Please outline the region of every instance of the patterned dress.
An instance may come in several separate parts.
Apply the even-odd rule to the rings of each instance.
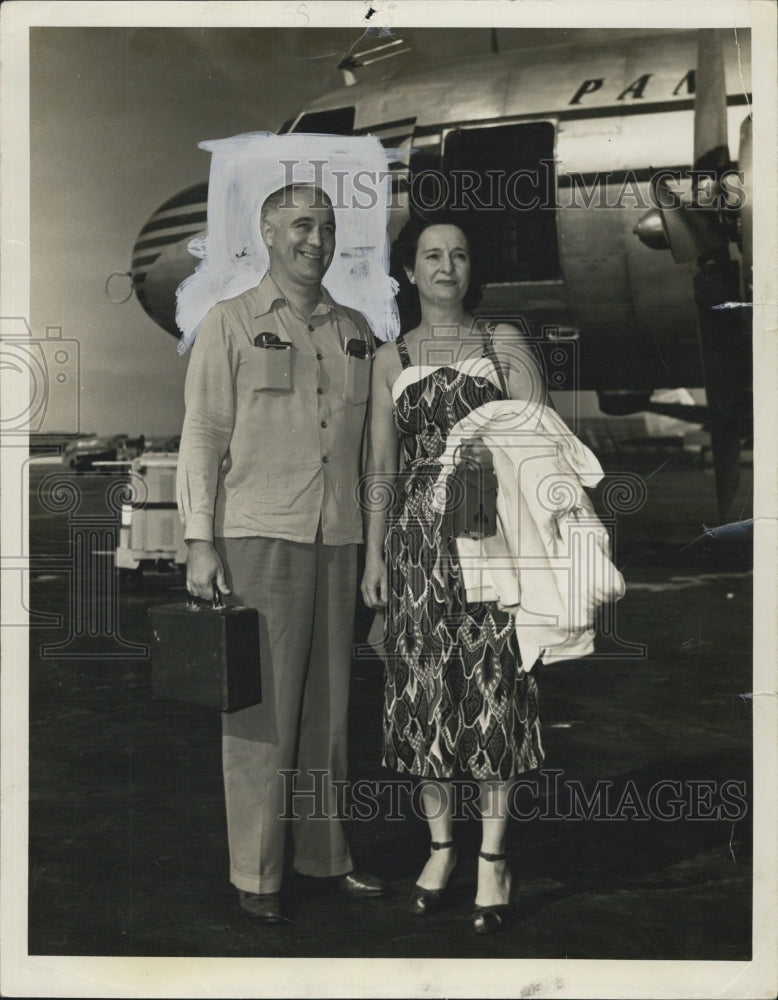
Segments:
[[[402,387],[395,395],[394,417],[405,463],[387,519],[385,555],[390,574],[385,641],[384,766],[426,778],[506,779],[541,765],[542,759],[536,678],[522,669],[513,616],[487,604],[466,604],[454,542],[441,539],[441,515],[432,508],[433,487],[442,467],[437,458],[444,452],[449,431],[472,410],[503,395],[489,376],[467,374],[467,364],[429,368],[412,367],[405,343],[396,343],[403,366]]]

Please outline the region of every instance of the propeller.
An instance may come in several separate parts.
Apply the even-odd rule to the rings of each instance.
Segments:
[[[694,158],[695,170],[724,168],[730,165],[728,145],[726,91],[723,53],[720,34],[716,29],[699,29],[698,36],[694,120]]]
[[[729,243],[725,211],[716,212],[722,233],[722,247],[700,253],[694,288],[698,314],[698,326],[706,391],[719,513],[723,523],[736,493],[740,477],[740,446],[752,414],[751,383],[751,344],[743,338],[741,309],[716,309],[724,302],[738,302],[741,284],[739,264],[729,257]],[[721,174],[731,166],[727,142],[726,99],[723,52],[720,32],[714,29],[701,29],[698,34],[698,44],[695,101],[694,153],[695,170],[711,170],[711,191],[716,201],[721,199]],[[693,188],[693,206],[700,204],[703,182],[696,173]]]
[[[651,178],[653,203],[662,207],[650,211],[638,222],[634,232],[650,248],[669,248],[677,264],[697,260],[697,269],[693,280],[703,372],[720,518],[724,522],[739,485],[741,440],[749,435],[752,421],[752,382],[750,342],[744,334],[744,317],[750,317],[745,290],[750,289],[752,212],[750,194],[751,166],[743,167],[748,177],[744,205],[731,207],[723,194],[722,177],[732,166],[728,145],[727,124],[727,105],[721,33],[715,29],[698,30],[694,120],[694,161],[691,200],[685,203],[660,177]],[[741,250],[742,266],[730,258],[729,242],[737,239]],[[750,157],[750,118],[741,128],[741,159],[743,155],[742,137],[746,134],[746,158]]]

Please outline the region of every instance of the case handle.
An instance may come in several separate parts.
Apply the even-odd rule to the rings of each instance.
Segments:
[[[222,596],[215,581],[213,583],[213,597],[211,607],[216,608],[224,607],[223,606]],[[201,606],[198,602],[199,598],[189,593],[188,592],[187,605],[190,610],[196,610]]]

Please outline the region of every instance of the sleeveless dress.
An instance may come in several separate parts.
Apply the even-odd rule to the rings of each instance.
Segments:
[[[433,488],[442,466],[437,458],[444,452],[449,431],[475,408],[504,396],[493,379],[484,374],[485,367],[496,373],[494,351],[485,339],[483,357],[491,359],[491,366],[475,359],[480,374],[467,374],[472,362],[434,368],[413,366],[402,339],[396,343],[404,371],[395,384],[394,416],[404,461],[387,518],[385,556],[390,576],[384,647],[386,663],[383,766],[425,778],[506,779],[540,766],[542,758],[536,677],[522,669],[513,616],[487,604],[466,604],[454,541],[441,538],[442,515],[432,508]]]

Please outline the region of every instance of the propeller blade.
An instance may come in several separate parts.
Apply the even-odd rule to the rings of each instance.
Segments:
[[[715,169],[724,167],[729,163],[726,91],[722,39],[720,29],[699,29],[698,34],[697,65],[695,80],[694,151],[694,169]]]
[[[742,437],[736,425],[731,421],[712,422],[710,428],[711,442],[719,516],[722,523],[726,521],[740,483],[741,447]]]
[[[724,521],[737,491],[740,477],[740,442],[751,434],[753,417],[751,341],[743,331],[739,310],[718,310],[713,307],[738,295],[739,271],[737,263],[722,256],[709,260],[694,276],[694,289],[698,312],[699,335],[708,410],[708,427],[710,431],[720,518]]]
[[[727,233],[714,214],[710,215],[711,235],[718,231],[722,242],[720,248],[707,248],[700,243],[699,268],[693,281],[698,313],[698,326],[720,518],[724,521],[736,494],[740,477],[740,448],[742,440],[752,432],[753,414],[751,344],[744,330],[740,310],[714,308],[724,302],[736,301],[740,291],[739,265],[729,259]],[[701,29],[698,34],[694,127],[694,170],[713,172],[715,189],[722,171],[730,165],[727,128],[727,103],[721,30]],[[702,181],[696,176],[693,185],[693,204],[698,204]]]
[[[738,241],[741,254],[740,301],[750,303],[753,299],[753,158],[752,135],[752,120],[750,115],[741,124],[738,165],[743,175],[744,199],[739,212],[739,237]]]

